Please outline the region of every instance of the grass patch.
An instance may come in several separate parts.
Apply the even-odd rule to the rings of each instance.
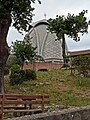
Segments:
[[[9,82],[9,78],[7,75],[5,78],[5,92],[7,93],[11,93],[28,94],[49,94],[50,96],[50,104],[53,105],[57,105],[74,106],[79,106],[90,105],[90,78],[84,78],[77,76],[71,76],[69,70],[54,70],[54,69],[50,71],[44,71],[46,72],[40,71],[38,71],[37,74],[37,79],[35,80],[25,81],[20,85],[10,86]]]

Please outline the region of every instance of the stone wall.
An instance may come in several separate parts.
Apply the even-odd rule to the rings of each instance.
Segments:
[[[28,115],[23,117],[19,117],[10,119],[7,120],[90,120],[90,106],[86,106],[84,107],[80,107],[65,109],[60,111],[50,112],[38,114],[34,115],[36,114],[32,115]]]

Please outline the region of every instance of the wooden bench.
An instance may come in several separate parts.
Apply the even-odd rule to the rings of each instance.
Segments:
[[[3,113],[26,113],[30,114],[35,113],[43,112],[47,111],[45,109],[45,104],[49,104],[49,99],[48,101],[49,95],[29,95],[13,94],[3,94],[5,95],[0,94],[0,116],[1,116],[0,120],[4,119],[3,118]]]

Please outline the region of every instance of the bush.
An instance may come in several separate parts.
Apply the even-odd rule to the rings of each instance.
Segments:
[[[15,85],[22,84],[22,82],[23,82],[25,77],[25,73],[24,70],[20,70],[16,71],[15,70],[12,74],[11,72],[10,79],[10,83],[11,85]]]
[[[86,76],[87,78],[88,73],[90,70],[90,56],[86,55],[87,56],[79,56],[75,57],[72,61],[72,65],[75,66],[75,67],[77,70],[79,74],[83,74],[85,78]]]
[[[15,85],[16,84],[17,85],[22,83],[23,81],[22,76],[23,74],[21,70],[20,71],[20,66],[17,64],[16,64],[12,66],[11,69],[10,79],[10,83],[11,85]]]
[[[12,75],[15,71],[16,72],[20,70],[20,66],[18,64],[14,64],[11,68],[11,73]]]
[[[36,79],[36,72],[33,70],[28,69],[26,70],[25,71],[25,79],[28,80],[32,79],[32,80]]]
[[[29,70],[20,70],[20,66],[18,65],[13,65],[11,68],[10,80],[10,84],[13,85],[23,84],[21,83],[24,81],[26,81],[32,79],[32,80],[36,79],[36,72],[32,70],[27,69]]]
[[[18,63],[16,56],[11,54],[11,56],[10,54],[7,60],[6,65],[8,68],[11,68],[13,65]]]

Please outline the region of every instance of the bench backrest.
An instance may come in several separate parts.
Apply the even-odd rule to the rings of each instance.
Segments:
[[[27,109],[27,106],[31,107],[29,108],[31,111],[33,104],[35,106],[36,105],[40,105],[41,107],[41,111],[44,112],[44,105],[49,103],[49,100],[47,100],[49,97],[49,95],[29,95],[15,94],[3,94],[5,95],[1,94],[0,95],[0,108],[1,108],[0,112],[1,116],[4,112],[6,112],[10,111],[11,108],[16,109],[18,107],[18,106],[22,106]],[[24,112],[26,111],[21,108],[18,108],[21,109],[22,113],[24,110]],[[18,110],[16,111],[15,109],[15,113],[16,112],[20,110]]]

